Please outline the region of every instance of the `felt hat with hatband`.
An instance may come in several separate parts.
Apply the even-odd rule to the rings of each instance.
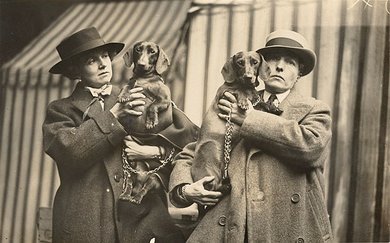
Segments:
[[[55,74],[64,74],[64,72],[67,72],[66,68],[74,57],[87,51],[97,48],[102,47],[106,48],[109,53],[111,59],[115,56],[124,48],[125,44],[117,42],[110,42],[106,43],[102,38],[99,33],[95,27],[91,27],[89,28],[83,29],[69,36],[62,41],[56,48],[59,54],[61,61],[52,66],[49,72]]]
[[[302,76],[306,75],[312,71],[316,63],[316,54],[308,46],[306,39],[300,34],[294,31],[288,30],[278,30],[269,34],[266,39],[266,43],[265,47],[257,50],[257,52],[264,56],[267,60],[267,56],[273,53],[287,51],[291,53],[297,57],[299,61],[303,66],[300,70]]]

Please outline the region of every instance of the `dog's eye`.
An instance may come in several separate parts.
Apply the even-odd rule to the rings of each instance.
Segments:
[[[259,63],[257,60],[253,60],[253,64],[256,65]]]
[[[141,47],[136,47],[135,50],[137,52],[141,52],[142,51]]]
[[[237,63],[238,64],[242,66],[244,65],[244,61],[242,60],[238,60]]]
[[[155,54],[157,52],[153,49],[151,49],[150,52],[151,54]]]

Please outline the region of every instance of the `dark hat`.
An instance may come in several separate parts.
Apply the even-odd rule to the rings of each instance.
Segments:
[[[298,57],[299,61],[303,66],[301,70],[301,76],[306,75],[312,71],[315,65],[316,61],[316,54],[308,47],[306,39],[300,34],[296,32],[289,30],[278,30],[269,34],[266,39],[266,43],[265,47],[256,51],[266,57],[268,53],[269,54],[279,50],[287,50],[291,52]]]
[[[117,54],[126,46],[122,43],[110,42],[112,43],[107,43],[103,40],[98,32],[94,26],[89,28],[83,29],[71,35],[63,40],[56,48],[61,58],[61,61],[52,66],[49,72],[55,74],[63,74],[64,69],[67,65],[69,60],[73,57],[79,54],[92,49],[100,47],[105,47],[110,54],[110,57],[113,58]]]

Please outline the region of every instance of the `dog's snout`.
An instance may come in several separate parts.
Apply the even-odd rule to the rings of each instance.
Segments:
[[[245,83],[250,84],[254,84],[256,80],[254,77],[254,75],[250,74],[245,74],[243,77],[243,78],[245,82]]]

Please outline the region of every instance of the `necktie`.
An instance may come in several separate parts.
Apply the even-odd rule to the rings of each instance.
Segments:
[[[283,111],[283,110],[277,107],[278,104],[279,106],[277,98],[275,94],[271,94],[271,95],[266,103],[262,99],[257,105],[265,111],[276,115],[281,115]]]
[[[96,104],[94,107],[99,110],[103,110],[104,102],[104,97],[110,95],[112,90],[112,85],[104,84],[101,88],[97,89],[96,88],[86,87],[86,90],[88,90],[94,98],[91,101],[88,105],[87,108],[83,114],[83,119],[84,121],[86,117],[92,106],[97,102],[98,107],[96,107]]]

